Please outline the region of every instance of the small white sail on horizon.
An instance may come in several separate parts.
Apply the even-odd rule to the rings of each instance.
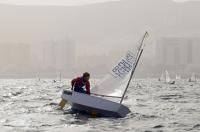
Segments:
[[[166,69],[165,74],[165,81],[166,83],[170,83],[171,81],[171,79],[168,71]]]
[[[39,81],[41,80],[39,74],[38,73],[36,78],[38,82]]]
[[[61,83],[62,79],[62,75],[60,71],[59,73],[59,80]]]
[[[190,79],[189,78],[189,82],[196,82],[197,80],[195,73],[192,73],[192,75]]]
[[[162,73],[160,78],[159,79],[160,82],[162,82],[170,84],[174,84],[175,82],[175,81],[171,79],[168,71],[166,69],[163,75],[163,73]]]
[[[53,80],[54,83],[59,82],[61,83],[62,81],[62,75],[60,71],[59,73],[56,73],[60,75],[56,75],[56,78],[54,79]]]
[[[177,74],[176,75],[176,80],[181,80],[181,76]]]
[[[165,79],[163,72],[158,80],[160,81],[164,81]]]

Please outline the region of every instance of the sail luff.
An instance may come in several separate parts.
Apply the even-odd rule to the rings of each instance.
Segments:
[[[145,32],[145,36],[144,34],[143,38],[141,42],[141,46],[140,44],[139,50],[137,54],[137,58],[136,56],[137,60],[136,58],[136,63],[133,63],[133,69],[132,69],[130,77],[127,84],[126,88],[120,101],[120,105],[122,103],[124,98],[129,86],[131,81],[136,68],[141,56],[143,52],[144,45],[144,41],[148,34],[148,32]]]

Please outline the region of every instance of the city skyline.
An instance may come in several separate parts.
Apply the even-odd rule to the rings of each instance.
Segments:
[[[57,72],[63,69],[65,74],[76,74],[85,71],[91,71],[93,75],[98,76],[105,75],[121,56],[123,56],[126,51],[135,47],[143,34],[147,30],[150,34],[140,63],[138,67],[139,75],[145,76],[161,74],[156,62],[156,43],[157,39],[165,37],[171,38],[175,38],[179,37],[188,39],[199,38],[200,20],[195,15],[199,10],[198,6],[200,3],[196,2],[190,2],[180,3],[169,0],[164,1],[156,0],[122,0],[120,1],[115,1],[74,7],[62,6],[26,6],[6,5],[2,4],[0,10],[1,16],[0,33],[1,37],[0,44],[12,43],[15,44],[21,43],[29,45],[31,62],[30,72],[34,73],[38,72],[52,74],[52,72]],[[60,46],[54,46],[57,48],[53,48],[49,45],[56,45],[68,40],[75,44],[71,47]],[[183,53],[177,53],[176,59],[168,59],[170,63],[174,62],[178,63],[182,61],[181,57]],[[187,69],[189,75],[194,70],[199,72],[196,67],[189,65]],[[172,54],[168,55],[172,58],[175,54],[175,51],[181,52],[181,48],[175,47]],[[65,68],[71,66],[73,69],[67,72]],[[2,63],[3,67],[7,67],[10,63]],[[21,73],[26,73],[24,69]],[[7,58],[6,54],[2,57]],[[65,61],[69,59],[69,63]],[[12,73],[12,69],[8,72]],[[196,54],[198,55],[196,51],[193,52]],[[18,56],[19,62],[21,61]]]

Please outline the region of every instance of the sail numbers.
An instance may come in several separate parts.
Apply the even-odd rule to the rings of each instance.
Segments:
[[[123,78],[132,70],[133,66],[133,63],[134,65],[136,59],[135,55],[131,52],[129,52],[131,51],[127,52],[126,56],[113,68],[112,73],[116,76],[122,78]]]

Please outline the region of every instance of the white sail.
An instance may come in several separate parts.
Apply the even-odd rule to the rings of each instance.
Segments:
[[[39,82],[41,80],[39,74],[37,74],[37,77],[36,77]]]
[[[192,75],[190,79],[191,82],[196,82],[197,81],[196,76],[193,72]]]
[[[94,92],[98,94],[102,94],[111,95],[121,96],[123,92],[123,91],[126,86],[128,82],[128,80],[130,76],[131,71],[133,68],[133,63],[135,63],[136,59],[136,54],[135,54],[132,52],[128,51],[125,56],[121,60],[103,79],[99,85],[95,86],[92,90],[92,92]]]
[[[165,79],[164,74],[162,73],[159,79],[159,81],[164,81]]]
[[[181,76],[177,74],[176,75],[176,80],[181,80]]]
[[[62,79],[62,75],[60,71],[59,73],[59,80],[61,83]]]
[[[103,79],[100,84],[95,86],[92,90],[91,89],[92,93],[108,95],[118,96],[122,96],[126,87],[127,87],[128,81],[130,80],[131,74],[136,65],[138,57],[139,51],[144,47],[141,45],[137,45],[136,48],[133,49],[126,52],[125,56],[123,57],[122,58]],[[146,32],[145,35],[144,37],[146,37]]]
[[[172,80],[171,79],[167,70],[165,72],[165,77],[166,81],[165,79],[166,83],[168,83]]]

